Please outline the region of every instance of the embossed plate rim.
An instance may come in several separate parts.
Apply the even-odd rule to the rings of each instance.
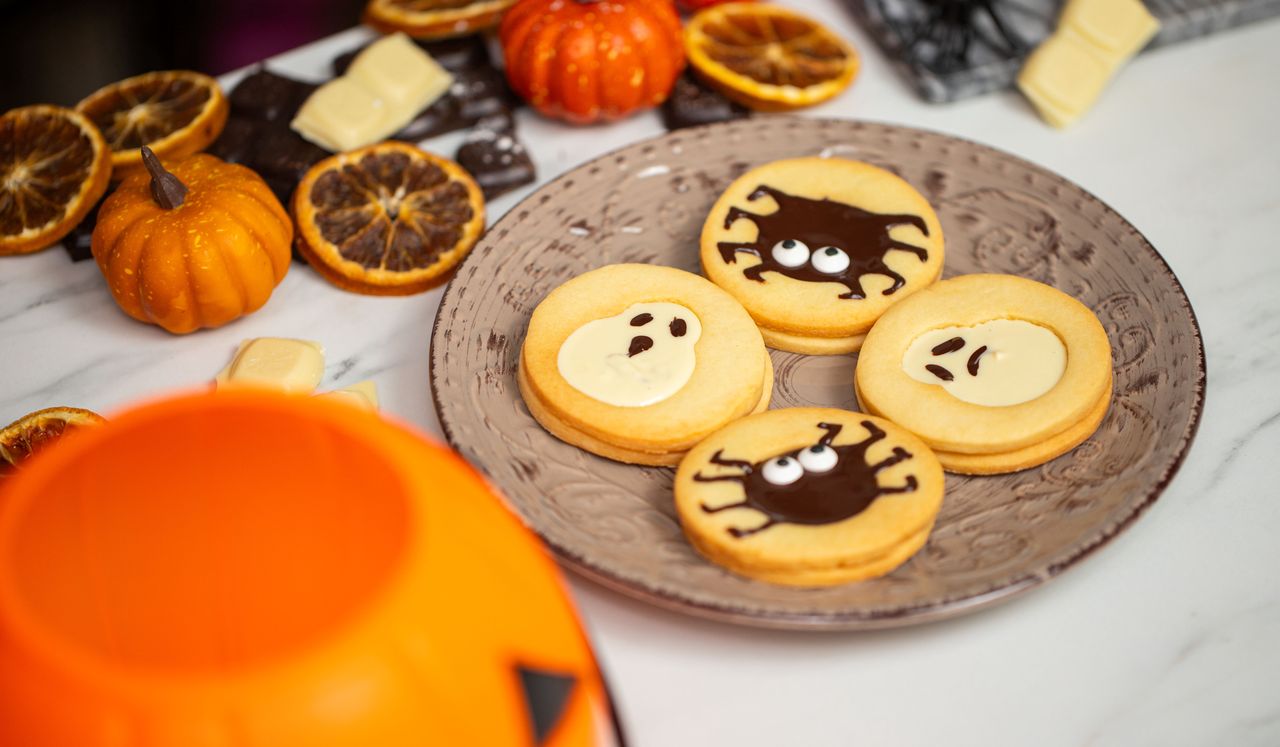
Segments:
[[[1129,503],[1129,513],[1106,526],[1089,544],[1076,547],[1071,554],[1011,579],[997,587],[969,595],[871,611],[854,608],[828,612],[761,611],[724,604],[707,603],[617,577],[572,548],[561,546],[542,534],[515,506],[511,507],[529,529],[537,534],[566,568],[605,587],[658,607],[707,619],[757,627],[794,630],[837,631],[889,628],[932,622],[984,609],[1039,587],[1081,562],[1130,527],[1163,494],[1182,466],[1199,429],[1204,409],[1207,379],[1204,344],[1198,319],[1184,288],[1176,274],[1144,234],[1106,202],[1074,182],[1042,166],[993,146],[934,130],[861,119],[814,118],[776,115],[700,126],[661,134],[616,148],[587,161],[545,183],[502,216],[482,237],[476,248],[507,222],[518,223],[521,208],[536,209],[535,200],[561,183],[625,151],[652,146],[671,138],[696,136],[704,132],[791,120],[823,127],[858,125],[884,128],[907,134],[914,132],[951,141],[1006,159],[1060,181],[1119,220],[1120,225],[1134,236],[1172,283],[1181,308],[1187,313],[1194,342],[1196,374],[1192,386],[1191,417],[1180,436],[1176,453],[1140,500]],[[453,300],[454,288],[452,280],[444,289],[432,328],[429,374],[433,402],[444,436],[453,448],[459,449],[450,420],[440,399],[437,368],[445,351],[443,313]],[[455,278],[477,252],[473,250],[454,269]],[[475,468],[483,474],[484,466],[476,463]]]

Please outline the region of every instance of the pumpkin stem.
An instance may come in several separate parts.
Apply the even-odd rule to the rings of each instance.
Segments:
[[[150,190],[154,201],[164,209],[173,209],[182,205],[188,192],[187,187],[173,174],[165,169],[158,158],[148,146],[142,146],[141,150],[142,160],[151,177]]]

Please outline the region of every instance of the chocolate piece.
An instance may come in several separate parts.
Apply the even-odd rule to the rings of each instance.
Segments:
[[[633,357],[646,351],[652,348],[654,344],[653,338],[641,335],[633,337],[630,343],[628,351],[628,357]]]
[[[965,346],[965,340],[960,337],[954,337],[932,348],[930,353],[934,356],[940,356],[960,349]]]
[[[682,318],[674,318],[669,325],[670,334],[674,337],[683,337],[687,332],[687,323]]]
[[[520,100],[510,88],[503,73],[491,67],[485,67],[457,73],[448,93],[458,100],[459,116],[469,124],[477,122],[485,117],[507,113],[520,106]]]
[[[979,368],[979,363],[981,356],[985,353],[988,348],[985,345],[980,347],[972,353],[967,362],[967,370],[971,376],[977,376]]]
[[[264,67],[259,67],[240,81],[228,96],[233,114],[257,120],[289,122],[306,99],[317,89],[318,85],[289,78],[272,73]]]
[[[533,182],[536,178],[536,169],[526,149],[512,134],[476,129],[456,152],[456,161],[474,177],[487,199],[492,199],[520,186]]]
[[[630,326],[643,326],[649,323],[653,320],[653,316],[648,313],[643,313],[636,316],[630,320]]]
[[[788,452],[755,463],[723,458],[723,451],[717,451],[711,458],[711,464],[739,469],[742,473],[707,476],[698,471],[692,479],[701,482],[733,481],[740,484],[744,492],[743,501],[714,507],[702,506],[704,512],[711,513],[740,508],[751,508],[765,515],[766,523],[750,528],[729,527],[728,533],[735,538],[747,537],[778,524],[824,525],[839,522],[859,514],[881,495],[911,492],[918,488],[915,476],[908,476],[903,486],[880,486],[875,475],[881,471],[914,456],[901,447],[895,447],[890,456],[875,464],[866,462],[866,450],[873,444],[885,438],[887,434],[871,421],[861,421],[868,434],[867,438],[857,443],[834,446],[833,441],[844,428],[839,424],[818,422],[817,427],[827,431],[814,446]],[[822,454],[827,448],[835,451],[836,462],[828,468],[824,464],[821,471],[805,469],[799,477],[781,485],[767,479],[765,466],[775,461],[778,467],[794,467],[791,461],[805,462],[800,456],[802,451],[812,450],[814,454]]]
[[[425,51],[443,67],[452,72],[473,69],[490,65],[490,58],[482,36],[477,34],[463,37],[434,41],[412,40],[416,45]],[[372,43],[371,42],[339,55],[332,60],[331,65],[335,77],[343,76],[356,56]]]
[[[465,128],[470,125],[459,115],[459,103],[451,94],[446,93],[421,112],[403,128],[391,136],[391,139],[413,143],[442,134]]]
[[[663,104],[661,109],[664,124],[667,129],[671,130],[743,118],[749,115],[749,109],[730,100],[704,83],[690,71],[686,70],[677,80],[671,94]]]
[[[928,226],[920,216],[907,214],[881,214],[827,199],[817,200],[791,195],[762,184],[746,198],[753,201],[763,196],[771,197],[778,205],[776,212],[756,215],[736,206],[731,207],[724,221],[725,229],[744,218],[753,222],[758,228],[756,240],[748,243],[719,242],[718,247],[725,264],[734,264],[737,251],[756,255],[762,262],[744,270],[744,277],[764,283],[763,272],[775,272],[797,280],[826,283],[837,282],[849,289],[838,297],[842,299],[861,299],[865,297],[860,278],[866,274],[882,274],[892,279],[893,285],[882,293],[889,296],[905,285],[907,280],[884,263],[885,252],[895,249],[911,252],[923,263],[928,258],[927,250],[895,240],[890,235],[890,228],[899,225],[915,225],[924,235],[929,236]],[[849,259],[848,266],[837,272],[820,272],[807,259],[798,265],[784,264],[774,257],[774,247],[785,241],[793,242],[786,248],[794,249],[794,242],[802,242],[813,252],[825,247],[835,247],[845,252]]]
[[[948,382],[954,380],[954,376],[947,368],[934,364],[926,364],[925,369],[940,379]]]

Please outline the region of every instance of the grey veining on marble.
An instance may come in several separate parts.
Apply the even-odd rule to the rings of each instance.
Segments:
[[[850,92],[811,111],[816,116],[865,118],[942,131],[993,145],[1049,168],[1096,194],[1142,231],[1176,271],[1198,315],[1209,360],[1207,406],[1195,445],[1169,490],[1129,532],[1040,592],[972,617],[906,630],[823,636],[739,629],[657,610],[574,578],[571,582],[634,745],[653,747],[696,745],[843,747],[850,745],[1095,745],[1280,745],[1280,339],[1280,152],[1274,125],[1280,118],[1274,71],[1280,70],[1280,23],[1268,22],[1153,51],[1125,68],[1087,116],[1065,133],[1043,125],[1012,91],[939,108],[920,102],[836,0],[789,0],[852,39],[862,52],[862,71]],[[0,259],[0,422],[54,403],[85,406],[105,412],[162,392],[205,385],[243,338],[267,335],[305,337],[323,342],[329,354],[324,389],[370,377],[379,385],[385,412],[437,433],[428,384],[428,339],[439,292],[406,298],[372,298],[341,293],[298,264],[261,312],[222,329],[179,338],[129,320],[115,308],[91,263],[72,264],[59,249],[29,257]],[[650,113],[614,125],[571,130],[522,111],[520,129],[544,181],[596,155],[662,131]],[[279,59],[280,70],[315,79],[332,55],[358,43],[367,32],[355,30]],[[531,190],[526,188],[492,203],[489,214],[496,218]],[[443,138],[426,145],[449,156],[458,142]]]

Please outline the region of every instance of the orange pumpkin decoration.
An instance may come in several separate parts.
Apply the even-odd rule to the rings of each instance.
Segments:
[[[264,181],[250,169],[201,153],[172,164],[169,173],[149,148],[142,148],[147,171],[132,174],[103,202],[92,238],[91,249],[117,303],[130,316],[177,334],[221,326],[261,307],[285,275],[290,265],[293,226],[286,212]]]
[[[299,747],[604,747],[611,720],[606,686],[554,562],[480,477],[452,451],[350,405],[243,390],[155,402],[80,433],[34,461],[7,484],[0,506],[0,742],[8,747]]]
[[[684,66],[685,58],[679,18],[671,0],[520,0],[504,17],[500,31],[508,79],[513,89],[543,114],[582,124],[622,118],[636,111],[658,105],[666,99]]]

